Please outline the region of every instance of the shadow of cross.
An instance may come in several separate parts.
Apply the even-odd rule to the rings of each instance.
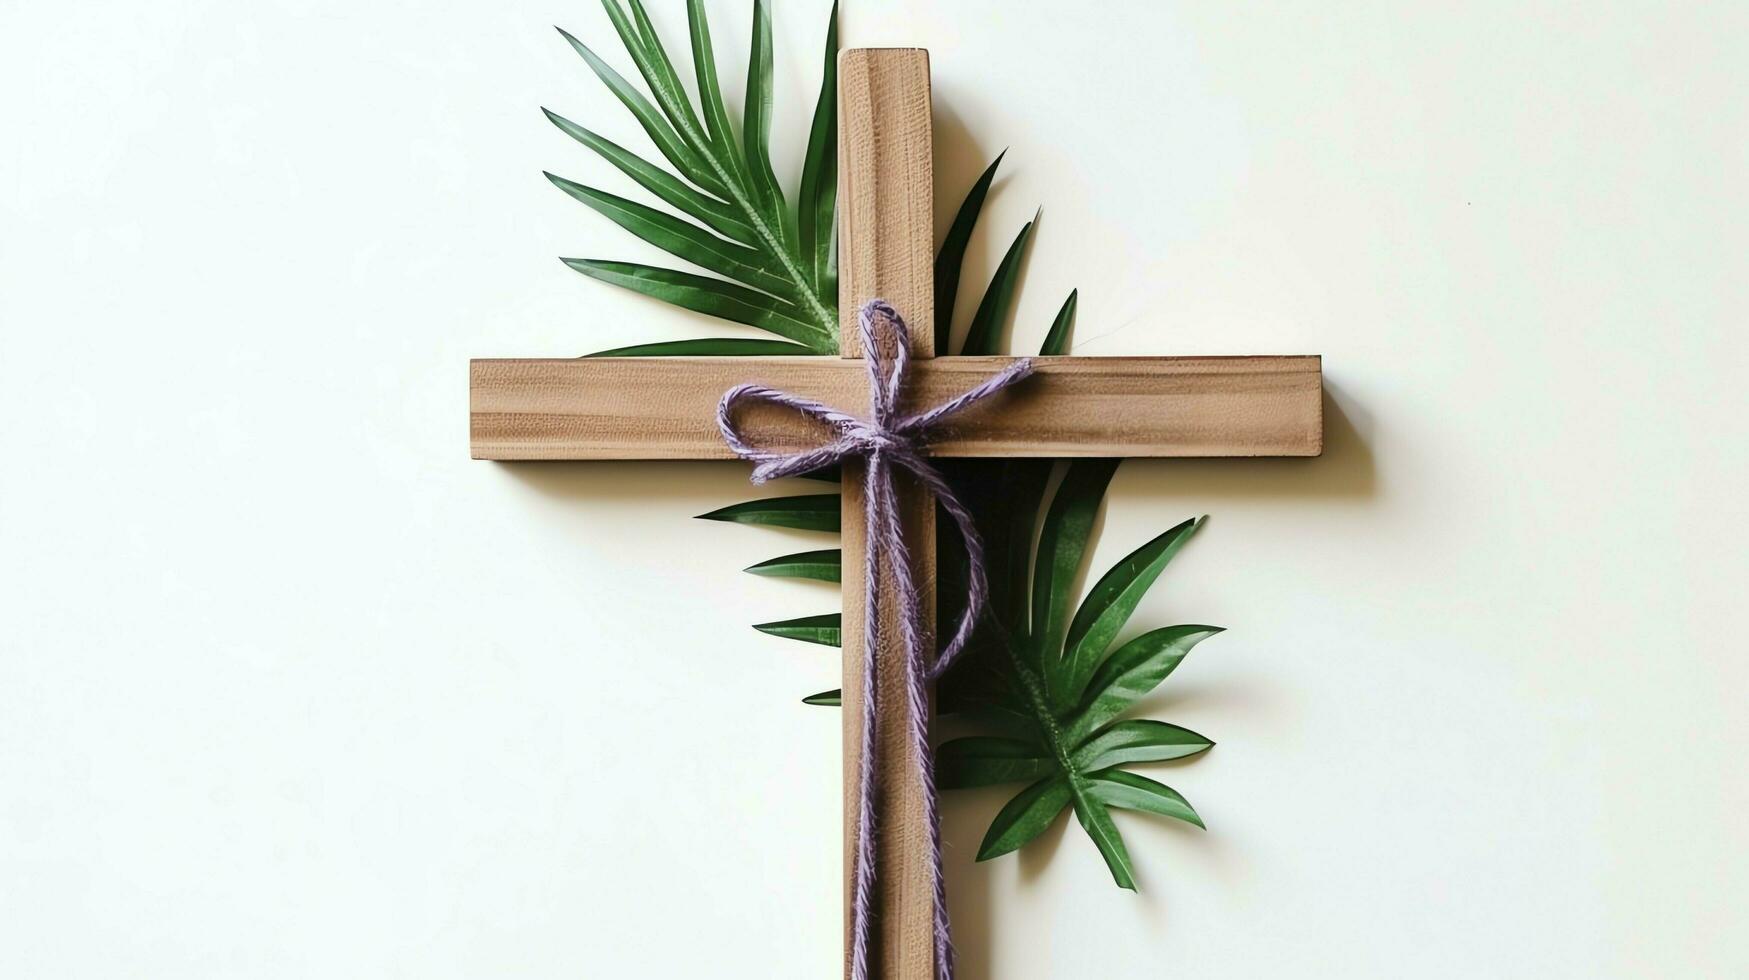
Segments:
[[[920,49],[848,49],[839,60],[839,303],[843,357],[711,357],[563,359],[477,359],[470,364],[472,456],[492,460],[734,459],[717,429],[716,406],[726,389],[754,381],[861,415],[869,396],[856,327],[857,309],[870,298],[884,297],[909,323],[912,358],[906,410],[936,405],[974,386],[1014,360],[1006,357],[933,357],[933,189],[931,104],[928,53]],[[1071,457],[1316,456],[1323,447],[1321,358],[1314,356],[1039,358],[1026,382],[948,418],[928,442],[931,456],[982,458]],[[897,602],[884,579],[877,610],[846,602],[842,619],[846,884],[856,847],[864,638],[869,616],[881,616],[883,648],[876,653],[878,775],[874,976],[886,980],[933,980],[932,882],[917,763],[906,732],[906,704]],[[927,622],[934,622],[935,509],[908,477],[898,473],[901,519]],[[821,444],[819,426],[778,407],[754,405],[738,416],[745,440],[766,450],[793,451]],[[846,462],[843,483],[843,595],[863,593],[865,534],[861,462]]]

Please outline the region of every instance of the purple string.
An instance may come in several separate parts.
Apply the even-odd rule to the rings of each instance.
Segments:
[[[983,549],[967,509],[928,461],[923,447],[930,429],[939,421],[1022,380],[1032,373],[1031,362],[1022,358],[970,390],[927,411],[913,415],[901,415],[898,405],[909,360],[909,334],[903,319],[887,302],[875,298],[859,309],[858,324],[870,375],[871,419],[858,419],[812,400],[757,384],[742,384],[727,391],[718,405],[718,424],[725,441],[737,455],[756,463],[752,483],[802,474],[854,457],[865,457],[865,654],[863,660],[859,810],[852,899],[851,980],[867,980],[874,879],[876,871],[875,803],[878,744],[874,735],[877,712],[876,658],[881,645],[878,586],[882,571],[891,576],[899,599],[911,746],[918,763],[932,867],[935,961],[939,980],[952,980],[954,968],[942,865],[938,808],[932,755],[929,749],[928,684],[938,678],[964,650],[989,592]],[[967,603],[952,640],[932,662],[925,663],[930,636],[900,523],[893,467],[905,469],[930,492],[955,523],[964,540],[968,561]],[[834,429],[836,437],[819,447],[794,453],[763,451],[743,441],[732,420],[733,410],[745,400],[789,407]]]

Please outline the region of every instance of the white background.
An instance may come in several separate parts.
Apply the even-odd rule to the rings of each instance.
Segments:
[[[548,25],[563,24],[626,63],[593,3],[170,0],[149,4],[27,0],[0,10],[0,449],[0,975],[11,977],[830,977],[839,969],[839,716],[797,698],[837,684],[832,652],[755,634],[748,623],[832,610],[830,589],[745,576],[742,565],[827,541],[689,519],[751,493],[732,464],[499,466],[466,458],[466,360],[473,355],[569,355],[629,342],[736,332],[575,276],[555,256],[656,257],[541,179],[542,168],[624,192],[626,181],[541,120],[543,103],[642,150],[643,137]],[[1043,205],[1013,336],[1031,348],[1070,287],[1082,289],[1077,354],[1315,352],[1326,356],[1328,454],[1314,461],[1133,462],[1115,479],[1094,569],[1188,515],[1214,515],[1133,620],[1221,624],[1147,708],[1221,743],[1196,762],[1156,770],[1201,808],[1209,833],[1120,814],[1144,891],[1119,892],[1080,829],[1061,825],[1022,855],[974,866],[969,857],[1003,793],[955,795],[947,808],[951,884],[967,980],[1090,977],[1739,977],[1747,975],[1745,479],[1745,7],[1694,3],[1091,5],[853,0],[842,21],[846,44],[930,47],[937,109],[938,228],[985,160],[1010,147],[960,301],[962,319],[1009,236]],[[817,79],[824,3],[778,0],[778,154],[792,182]],[[728,92],[739,98],[748,15],[745,3],[711,0]],[[679,0],[652,0],[660,27],[685,51]]]

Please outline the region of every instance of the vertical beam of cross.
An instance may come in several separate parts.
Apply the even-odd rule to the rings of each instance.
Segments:
[[[907,319],[913,358],[933,357],[933,191],[931,101],[927,51],[919,49],[850,49],[839,59],[839,236],[841,348],[847,359],[862,356],[856,321],[859,306],[873,297],[885,298]],[[846,464],[843,475],[843,706],[847,956],[851,888],[860,809],[864,652],[868,614],[880,615],[882,644],[876,670],[878,756],[876,830],[879,840],[871,975],[882,980],[933,980],[933,885],[930,877],[929,836],[913,747],[908,738],[902,638],[896,603],[885,588],[878,612],[864,609],[866,539],[861,463]],[[906,475],[897,474],[902,526],[928,623],[935,622],[935,506]]]

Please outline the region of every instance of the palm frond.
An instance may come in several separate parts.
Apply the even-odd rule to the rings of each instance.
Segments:
[[[764,0],[755,0],[747,94],[738,141],[722,100],[707,16],[701,0],[688,0],[688,24],[701,106],[695,107],[640,1],[603,0],[603,7],[648,91],[647,95],[573,35],[559,31],[587,65],[633,115],[672,169],[668,171],[550,110],[546,114],[557,127],[591,149],[679,214],[670,214],[569,179],[547,175],[561,190],[653,245],[723,279],[713,279],[678,270],[595,260],[566,259],[566,263],[583,274],[681,307],[776,333],[817,354],[838,352],[836,277],[831,266],[836,152],[836,7],[828,30],[824,74],[795,211],[788,207],[768,155],[773,100],[771,22]]]
[[[995,602],[1007,625],[1005,682],[959,692],[962,700],[1026,719],[1025,725],[1006,724],[1002,737],[976,735],[947,741],[937,749],[938,778],[944,790],[1010,782],[1030,782],[994,819],[977,856],[983,861],[1019,848],[1047,828],[1065,809],[1072,809],[1121,888],[1136,888],[1133,863],[1108,809],[1114,806],[1176,817],[1201,826],[1201,819],[1178,792],[1123,769],[1127,765],[1188,757],[1205,751],[1214,744],[1198,733],[1160,721],[1122,718],[1135,702],[1161,684],[1196,644],[1221,630],[1188,624],[1149,631],[1112,650],[1112,643],[1145,593],[1202,522],[1187,521],[1153,539],[1114,566],[1097,583],[1071,619],[1068,614],[1096,514],[1116,464],[1104,459],[1071,462],[1039,526],[1037,563],[1030,580],[1015,577],[997,587]]]

